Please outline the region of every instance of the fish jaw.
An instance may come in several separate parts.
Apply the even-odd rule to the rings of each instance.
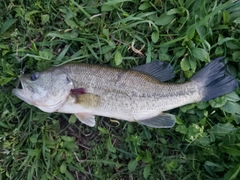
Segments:
[[[21,83],[22,89],[18,88],[14,88],[12,91],[12,93],[20,99],[26,102],[31,105],[34,105],[35,103],[31,97],[34,94],[29,90],[30,89],[26,87],[25,82],[24,84],[22,80],[20,77],[20,81]]]
[[[20,99],[26,102],[27,102],[27,103],[32,105],[33,103],[33,101],[32,100],[28,98],[29,97],[24,95],[27,94],[25,90],[24,89],[20,89],[16,88],[12,90],[12,93]]]
[[[17,89],[13,89],[12,93],[19,98],[27,103],[31,105],[33,105],[37,107],[43,111],[46,112],[50,112],[48,113],[54,112],[61,106],[62,102],[56,104],[52,106],[46,106],[42,103],[37,102],[33,100],[29,94],[31,93],[25,89],[19,89],[15,88]],[[50,104],[54,104],[53,102]],[[43,100],[42,102],[44,102]],[[40,105],[41,104],[43,105]]]
[[[61,106],[57,105],[61,103],[59,103],[57,104],[49,107],[49,106],[47,107],[45,103],[48,101],[48,103],[54,104],[54,102],[49,101],[51,100],[46,100],[46,98],[42,98],[42,100],[41,101],[37,101],[36,99],[40,99],[39,95],[34,91],[35,90],[26,84],[28,83],[24,83],[24,79],[23,78],[21,79],[20,80],[22,88],[23,89],[17,88],[13,89],[12,92],[12,93],[20,99],[31,105],[33,105],[46,112],[53,112]],[[38,89],[38,91],[41,91],[46,97],[47,92],[43,92],[45,91],[42,89]]]
[[[12,93],[19,98],[29,104],[37,107],[42,110],[42,111],[52,113],[50,112],[55,112],[63,105],[70,93],[70,91],[74,86],[72,81],[68,79],[66,74],[60,71],[56,71],[52,70],[54,71],[48,71],[40,73],[39,74],[39,78],[35,80],[31,80],[31,75],[25,75],[23,76],[19,79],[21,83],[22,88],[18,88],[18,87],[12,90]]]

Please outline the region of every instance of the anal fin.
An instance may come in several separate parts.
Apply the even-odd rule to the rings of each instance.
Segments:
[[[138,122],[147,126],[155,128],[170,128],[174,126],[176,121],[176,119],[174,115],[166,113],[163,113],[158,116],[151,118],[139,121]]]
[[[91,127],[94,127],[96,123],[95,122],[95,116],[91,114],[85,113],[76,113],[75,115],[82,123],[87,125]]]

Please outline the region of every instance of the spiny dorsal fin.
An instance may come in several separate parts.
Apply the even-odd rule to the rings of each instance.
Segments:
[[[164,62],[158,61],[159,62],[154,62],[142,65],[132,68],[132,70],[134,70],[138,71],[155,78],[156,79],[162,82],[167,81],[175,77],[174,72],[172,66],[169,64]]]

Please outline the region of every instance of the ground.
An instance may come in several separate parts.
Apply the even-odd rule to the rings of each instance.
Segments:
[[[239,89],[210,101],[188,105],[169,111],[177,117],[177,124],[172,129],[154,129],[134,123],[101,117],[96,117],[97,125],[92,128],[84,125],[77,121],[75,116],[58,113],[45,113],[13,96],[11,92],[16,85],[18,79],[22,74],[37,71],[71,62],[83,62],[93,64],[105,64],[115,67],[128,69],[134,66],[160,60],[170,63],[174,69],[175,77],[171,82],[185,82],[201,68],[215,58],[224,56],[229,71],[239,82],[240,76],[240,1],[212,0],[173,0],[169,1],[159,0],[85,0],[81,1],[67,0],[58,1],[34,0],[8,0],[0,3],[0,100],[0,179],[131,179],[166,179],[170,180],[207,179],[211,180],[216,179],[230,180],[239,179],[240,163],[240,135],[239,126],[240,120]]]

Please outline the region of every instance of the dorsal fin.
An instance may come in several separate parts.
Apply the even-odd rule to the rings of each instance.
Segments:
[[[150,76],[153,77],[158,80],[162,82],[167,81],[175,77],[174,72],[172,66],[168,63],[163,62],[159,61],[158,62],[154,62],[142,65],[132,68],[132,70],[135,70]]]

